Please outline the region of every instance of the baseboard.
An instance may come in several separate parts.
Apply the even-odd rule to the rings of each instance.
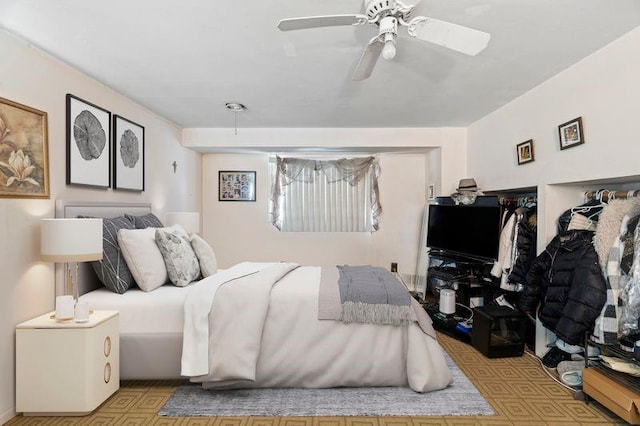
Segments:
[[[0,424],[3,425],[16,416],[15,406],[0,415]]]

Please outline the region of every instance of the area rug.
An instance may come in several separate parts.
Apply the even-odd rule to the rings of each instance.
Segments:
[[[449,356],[445,355],[453,377],[453,383],[444,390],[423,394],[417,393],[408,388],[388,387],[357,388],[307,389],[295,388],[285,389],[203,390],[199,385],[186,383],[178,387],[169,400],[157,414],[164,416],[180,417],[199,416],[463,416],[494,415],[493,409]]]

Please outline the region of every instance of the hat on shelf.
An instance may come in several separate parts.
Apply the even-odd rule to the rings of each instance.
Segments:
[[[482,194],[477,186],[475,179],[471,178],[460,179],[456,192],[451,195],[451,197],[454,201],[456,205],[462,204],[467,205],[474,204],[478,195]]]
[[[457,190],[456,191],[460,193],[471,192],[478,192],[479,188],[477,186],[475,179],[471,178],[460,179]]]

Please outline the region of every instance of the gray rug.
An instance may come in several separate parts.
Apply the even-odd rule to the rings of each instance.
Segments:
[[[445,355],[453,377],[453,383],[444,390],[423,394],[417,393],[408,388],[384,387],[358,388],[306,389],[297,388],[279,389],[205,390],[198,385],[189,383],[182,384],[158,413],[162,416],[186,417],[191,416],[441,416],[494,415],[493,409],[449,356]]]

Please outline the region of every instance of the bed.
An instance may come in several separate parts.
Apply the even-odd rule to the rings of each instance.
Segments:
[[[322,268],[279,263],[270,264],[243,262],[185,287],[177,287],[167,284],[147,293],[135,287],[119,295],[101,287],[93,270],[86,265],[82,266],[81,300],[87,301],[92,309],[114,309],[120,312],[121,378],[126,379],[160,379],[189,377],[209,388],[264,387],[409,386],[420,393],[444,388],[450,383],[451,377],[441,349],[435,338],[427,335],[416,322],[401,326],[352,323],[318,319],[318,296],[323,274]],[[151,205],[68,202],[56,203],[57,217],[75,217],[81,215],[100,217],[112,217],[127,213],[139,215],[151,212]],[[210,303],[210,315],[194,314],[192,305],[210,290],[215,287],[215,297]],[[287,269],[265,290],[257,290],[255,279],[281,269]],[[207,338],[202,338],[202,330],[193,325],[196,316],[205,322]],[[257,332],[253,334],[246,332],[246,323],[253,324]],[[198,361],[194,361],[194,352],[200,352]],[[266,297],[256,297],[262,291],[266,291]]]

